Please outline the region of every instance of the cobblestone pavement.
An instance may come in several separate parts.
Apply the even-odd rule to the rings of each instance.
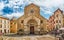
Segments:
[[[41,36],[37,35],[39,36],[21,36],[19,37],[15,36],[17,37],[9,36],[11,37],[7,36],[4,36],[0,37],[0,40],[57,40],[59,39],[49,35],[39,35]]]

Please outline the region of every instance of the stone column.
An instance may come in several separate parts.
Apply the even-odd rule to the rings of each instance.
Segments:
[[[39,34],[40,32],[40,26],[38,25],[36,26],[35,27],[34,33],[36,34]]]
[[[29,26],[25,25],[24,26],[24,34],[29,34],[30,33]]]

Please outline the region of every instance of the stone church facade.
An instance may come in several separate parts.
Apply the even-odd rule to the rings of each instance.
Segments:
[[[18,32],[23,32],[23,34],[42,34],[46,32],[47,30],[46,25],[46,21],[47,21],[44,17],[40,15],[40,7],[32,3],[32,4],[29,5],[24,8],[24,15],[17,19],[17,32],[20,33]]]

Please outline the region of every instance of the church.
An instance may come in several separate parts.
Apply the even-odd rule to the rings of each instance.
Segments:
[[[32,3],[30,4],[26,6],[25,5],[24,11],[24,15],[22,16],[17,19],[16,20],[15,22],[17,23],[14,23],[18,25],[16,26],[11,27],[10,32],[15,31],[14,34],[16,32],[17,33],[30,34],[42,34],[47,32],[47,27],[46,26],[47,22],[46,24],[47,20],[47,19],[40,15],[40,7]],[[12,28],[14,29],[16,30],[12,30]],[[12,21],[12,23],[13,23],[13,22]]]

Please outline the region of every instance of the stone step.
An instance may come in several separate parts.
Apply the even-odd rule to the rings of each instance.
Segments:
[[[10,37],[7,36],[3,37],[3,40],[57,40],[59,39],[52,36],[27,36],[21,37],[23,36],[19,37]]]

